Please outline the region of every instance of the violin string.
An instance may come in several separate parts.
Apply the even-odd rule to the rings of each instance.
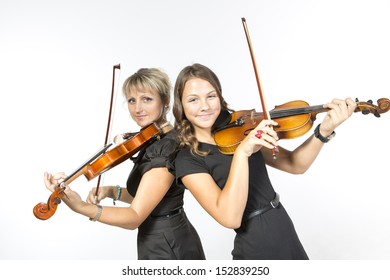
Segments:
[[[309,113],[322,111],[323,107],[323,105],[319,105],[317,106],[311,106],[295,108],[287,109],[283,109],[271,111],[270,110],[271,118],[278,118],[292,116],[294,115],[307,114]]]

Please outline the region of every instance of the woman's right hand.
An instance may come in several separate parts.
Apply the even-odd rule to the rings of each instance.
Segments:
[[[87,203],[94,204],[99,204],[101,200],[106,199],[104,198],[110,197],[112,196],[113,188],[112,186],[107,186],[103,187],[99,187],[98,193],[96,196],[96,187],[93,187],[90,191],[86,200]]]
[[[273,130],[272,126],[276,126],[279,124],[272,120],[262,120],[255,129],[252,130],[244,139],[237,148],[235,152],[242,152],[248,157],[257,152],[263,147],[270,149],[274,149],[278,144],[277,142],[279,139],[276,132]]]

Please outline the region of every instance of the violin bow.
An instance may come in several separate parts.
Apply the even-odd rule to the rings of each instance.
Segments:
[[[119,71],[120,69],[120,64],[118,64],[113,66],[112,88],[111,92],[111,96],[109,110],[107,125],[105,138],[104,147],[107,145],[109,137],[110,131],[111,122],[112,118],[113,105],[115,86],[115,76],[117,68]],[[102,174],[101,173],[98,177],[98,178],[95,195],[95,199],[97,198],[100,186]]]
[[[258,73],[256,61],[254,55],[250,38],[248,28],[246,22],[246,20],[243,16],[242,21],[249,49],[253,66],[260,97],[261,105],[262,105],[263,115],[265,120],[269,120],[271,119],[270,114],[267,108],[266,104],[265,99],[260,81],[259,75]],[[279,151],[277,147],[272,148],[272,155],[275,160]]]

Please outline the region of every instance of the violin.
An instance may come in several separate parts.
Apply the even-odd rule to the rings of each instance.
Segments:
[[[322,105],[310,106],[306,101],[298,100],[276,106],[273,110],[269,111],[270,119],[275,120],[279,125],[273,127],[278,134],[279,139],[291,139],[302,136],[311,129],[318,113],[325,112],[329,110]],[[234,112],[226,116],[222,126],[215,128],[214,139],[221,153],[228,154],[233,154],[236,148],[241,142],[264,118],[264,113],[259,113],[254,110],[244,110]],[[390,100],[386,98],[381,98],[376,101],[378,105],[374,105],[372,101],[359,102],[356,98],[357,106],[354,112],[361,112],[366,115],[370,113],[377,117],[390,110]]]
[[[263,112],[258,113],[254,110],[247,110],[237,111],[230,114],[228,111],[222,111],[216,122],[215,128],[213,126],[214,139],[221,153],[228,154],[233,154],[236,149],[243,139],[263,120],[267,120],[271,119],[277,121],[278,125],[272,127],[278,134],[279,139],[292,139],[303,135],[311,129],[318,113],[329,111],[323,105],[311,106],[305,101],[300,100],[288,102],[284,104],[277,106],[272,110],[268,112],[260,80],[259,75],[246,21],[246,18],[241,18],[248,45],[254,70],[256,80]],[[390,110],[390,100],[386,98],[382,98],[377,100],[378,105],[374,105],[372,101],[360,102],[356,98],[357,106],[354,112],[361,112],[364,114],[373,114],[377,117]],[[273,158],[276,159],[276,154],[279,152],[276,146],[272,151]]]
[[[89,182],[91,180],[128,159],[140,150],[154,141],[158,139],[161,135],[166,133],[172,129],[172,127],[169,123],[159,126],[155,123],[153,123],[140,130],[140,133],[129,133],[123,134],[124,142],[111,149],[109,149],[113,144],[112,142],[101,149],[75,171],[61,182],[69,184],[83,174]],[[33,212],[36,218],[43,220],[48,219],[53,216],[61,199],[65,194],[64,192],[65,188],[61,187],[59,182],[54,191],[50,196],[47,203],[39,203],[33,208]]]

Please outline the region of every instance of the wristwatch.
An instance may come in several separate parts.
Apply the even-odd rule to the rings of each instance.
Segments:
[[[319,139],[321,142],[326,143],[330,141],[336,134],[334,130],[328,137],[324,137],[323,134],[322,136],[319,130],[321,124],[320,124],[315,128],[314,133],[315,137]]]

